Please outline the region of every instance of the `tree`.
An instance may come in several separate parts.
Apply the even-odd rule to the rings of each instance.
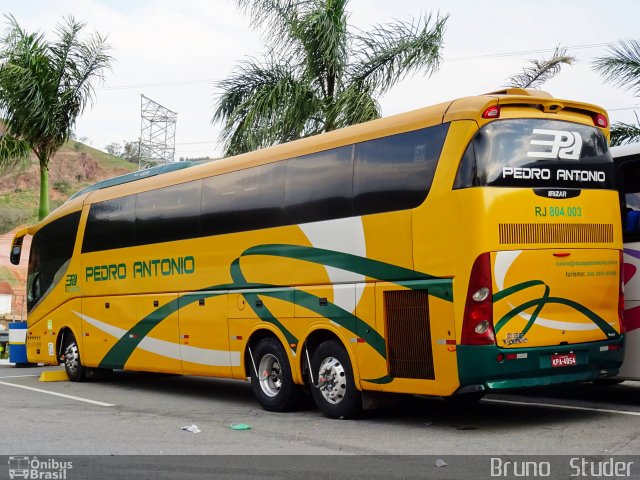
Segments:
[[[116,142],[113,142],[105,146],[105,151],[111,155],[118,156],[122,156],[123,150],[122,145]]]
[[[509,77],[507,84],[508,87],[528,88],[538,88],[547,81],[552,78],[560,72],[562,65],[571,65],[575,61],[575,57],[569,56],[566,49],[557,46],[551,58],[539,60],[533,59],[529,61],[529,65],[524,67],[522,72]]]
[[[4,38],[0,39],[0,114],[5,119],[6,133],[0,139],[0,165],[9,165],[27,157],[30,150],[38,158],[40,169],[40,188],[39,219],[44,218],[49,212],[48,183],[49,160],[68,139],[78,117],[89,103],[93,102],[94,93],[93,82],[97,79],[103,79],[103,71],[109,67],[111,59],[105,38],[95,33],[83,42],[79,37],[85,25],[69,15],[56,29],[57,39],[51,42],[46,41],[41,33],[28,33],[20,27],[14,17],[8,15],[8,28]]]
[[[139,142],[138,140],[134,141],[129,141],[123,140],[123,148],[122,152],[120,156],[130,162],[134,163],[138,163],[140,159],[139,150],[140,152]]]
[[[595,59],[592,67],[601,74],[606,81],[617,87],[625,88],[632,91],[635,96],[640,96],[640,42],[635,40],[620,41],[617,46],[613,46],[608,49],[609,54]],[[640,122],[636,125],[616,121],[611,127],[611,145],[621,145],[627,143],[640,141]]]
[[[264,30],[267,51],[262,59],[249,58],[241,62],[230,76],[216,84],[222,93],[216,99],[217,107],[212,121],[223,123],[221,138],[225,145],[225,155],[237,154],[363,122],[381,117],[377,99],[405,77],[419,71],[431,76],[438,68],[447,17],[425,15],[407,22],[396,21],[390,24],[375,26],[369,33],[348,28],[347,0],[235,0],[241,10],[250,16],[253,28]]]

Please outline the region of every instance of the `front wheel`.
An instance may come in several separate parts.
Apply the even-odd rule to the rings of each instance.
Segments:
[[[267,411],[280,412],[291,410],[296,407],[302,394],[301,388],[293,382],[291,368],[285,351],[280,342],[272,336],[259,341],[252,353],[254,365],[250,366],[251,374],[251,384],[254,395],[262,407]]]
[[[333,340],[329,340],[320,344],[313,354],[311,361],[313,373],[313,379],[316,384],[311,387],[313,399],[319,409],[329,418],[352,418],[358,416],[362,409],[362,401],[361,392],[357,390],[353,377],[353,370],[347,352],[341,344]]]
[[[64,366],[69,380],[77,382],[82,381],[86,378],[86,368],[82,365],[78,346],[75,338],[73,334],[71,334],[65,339],[64,354]]]

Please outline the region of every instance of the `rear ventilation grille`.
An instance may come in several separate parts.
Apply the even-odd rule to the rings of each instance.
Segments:
[[[512,223],[510,224],[499,224],[499,234],[500,244],[542,244],[563,243],[567,244],[578,243],[613,243],[613,224],[599,224],[591,223],[579,224],[557,223],[550,224],[530,223]]]
[[[384,291],[384,303],[386,315],[387,349],[387,357],[390,376],[396,378],[427,379],[435,379],[429,320],[428,295],[423,289],[414,291]]]

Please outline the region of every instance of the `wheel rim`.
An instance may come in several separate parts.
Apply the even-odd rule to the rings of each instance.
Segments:
[[[67,347],[65,351],[65,366],[68,372],[75,374],[78,370],[80,365],[79,358],[79,354],[77,346],[74,342]]]
[[[282,387],[282,370],[278,359],[272,354],[266,354],[261,358],[258,370],[260,373],[260,378],[259,380],[262,391],[269,397],[275,397],[280,391]]]
[[[339,360],[333,357],[326,357],[320,365],[318,379],[319,389],[326,401],[332,404],[337,404],[342,401],[346,393],[346,373],[344,367]]]

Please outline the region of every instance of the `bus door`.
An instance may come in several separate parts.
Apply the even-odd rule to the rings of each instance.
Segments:
[[[181,363],[178,326],[177,294],[154,294],[152,295],[130,295],[84,298],[82,305],[83,361],[87,366],[119,369],[174,373],[181,373]]]
[[[230,343],[227,316],[227,291],[222,291],[181,294],[179,300],[179,324],[180,350],[182,361],[182,370],[184,374],[200,375],[222,377],[232,377],[232,365],[240,363],[240,352],[230,352]]]

